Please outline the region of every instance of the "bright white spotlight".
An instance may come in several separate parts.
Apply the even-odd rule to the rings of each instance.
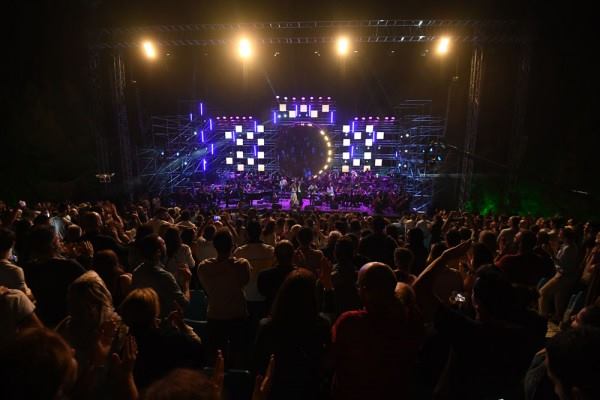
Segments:
[[[250,40],[246,38],[242,38],[239,42],[238,48],[238,52],[241,58],[243,59],[247,59],[251,57],[252,55],[252,46]]]
[[[142,44],[142,48],[144,53],[147,58],[153,60],[157,58],[157,51],[155,45],[150,41],[144,41]]]
[[[450,43],[450,38],[448,37],[441,37],[438,43],[437,48],[436,50],[439,55],[443,55],[447,53],[449,51]]]
[[[336,47],[338,55],[344,56],[345,55],[349,52],[350,48],[350,43],[348,38],[344,37],[339,37],[336,43]]]

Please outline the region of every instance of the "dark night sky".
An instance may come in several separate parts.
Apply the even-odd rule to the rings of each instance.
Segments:
[[[0,197],[41,196],[57,197],[77,193],[74,189],[81,182],[88,182],[95,172],[94,145],[90,127],[94,122],[89,114],[91,97],[87,73],[86,30],[94,26],[130,26],[171,23],[252,22],[257,21],[390,18],[497,19],[512,18],[529,21],[539,32],[535,44],[526,124],[529,139],[522,173],[562,189],[567,185],[598,194],[599,183],[591,178],[598,169],[593,160],[600,142],[593,120],[598,77],[594,51],[597,31],[580,16],[590,14],[584,10],[541,1],[406,2],[224,1],[47,1],[17,2],[4,11],[5,25],[10,38],[4,64],[8,67],[3,94],[5,121],[0,139],[0,177],[4,183]],[[425,97],[433,98],[440,110],[445,107],[446,83],[454,68],[427,57],[421,57],[422,47],[406,46],[392,55],[386,47],[363,49],[343,77],[327,62],[326,49],[320,48],[322,56],[317,63],[311,57],[313,48],[284,48],[280,59],[271,58],[249,71],[245,82],[238,67],[224,61],[224,49],[210,48],[206,57],[193,48],[175,49],[169,61],[153,67],[133,62],[129,65],[144,100],[142,106],[146,114],[174,112],[180,98],[203,97],[219,108],[232,108],[253,114],[271,95],[271,85],[278,93],[305,91],[305,95],[337,95],[348,112],[387,113],[386,108],[404,98]],[[482,106],[479,152],[484,156],[501,160],[510,149],[506,137],[512,118],[512,102],[510,84],[514,84],[511,50],[499,48],[490,53]],[[465,74],[469,56],[459,51],[454,56],[459,60],[459,76]],[[460,140],[461,118],[455,117],[454,135]]]

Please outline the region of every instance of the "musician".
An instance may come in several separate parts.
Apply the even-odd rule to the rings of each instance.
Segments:
[[[283,192],[285,191],[288,185],[288,183],[285,177],[282,177],[279,183],[280,187],[280,191]]]
[[[313,205],[314,198],[316,193],[317,193],[318,188],[314,182],[311,182],[311,183],[308,188],[309,197],[310,201],[310,204]]]
[[[293,208],[298,206],[299,205],[298,196],[298,190],[296,184],[297,183],[292,183],[290,189],[291,189],[290,202],[290,208]]]
[[[300,179],[297,183],[297,194],[298,202],[301,209],[303,205],[303,193],[302,182],[302,178],[300,178]]]
[[[333,184],[330,183],[327,188],[326,193],[327,191],[327,197],[330,203],[331,202],[334,200],[335,194]]]

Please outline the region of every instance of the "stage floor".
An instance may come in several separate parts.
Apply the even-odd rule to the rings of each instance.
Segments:
[[[315,211],[323,212],[348,213],[348,212],[374,214],[373,209],[364,205],[359,207],[344,207],[340,205],[336,208],[330,208],[329,204],[324,203],[320,206],[314,206]],[[259,200],[254,200],[252,203],[252,207],[259,209],[272,209],[272,203],[268,202],[263,202]],[[289,199],[280,199],[278,203],[283,211],[290,211],[291,209]],[[219,206],[224,209],[232,210],[237,208],[237,205],[231,204],[226,208],[224,202],[221,202]],[[303,204],[302,209],[304,210],[307,206],[311,206],[309,199],[303,199]]]

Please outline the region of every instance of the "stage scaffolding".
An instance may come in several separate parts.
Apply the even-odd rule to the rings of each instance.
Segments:
[[[109,87],[112,94],[113,125],[109,127],[103,121],[103,105],[99,100],[93,112],[98,121],[93,130],[97,145],[98,172],[117,172],[117,181],[121,182],[123,192],[130,195],[143,177],[149,178],[157,187],[166,183],[165,188],[176,188],[204,167],[191,160],[186,164],[177,166],[175,160],[167,167],[158,168],[156,150],[132,148],[126,102],[128,86],[124,53],[139,49],[141,37],[151,37],[159,47],[200,46],[219,46],[231,44],[236,32],[244,32],[253,36],[259,45],[301,45],[333,42],[341,30],[348,33],[356,42],[373,44],[388,43],[404,44],[433,42],[441,36],[450,34],[455,42],[470,44],[473,48],[469,86],[467,125],[464,148],[475,155],[479,122],[480,94],[483,77],[485,47],[508,43],[520,47],[521,55],[519,62],[519,86],[516,91],[516,114],[511,137],[514,146],[522,150],[526,143],[523,133],[523,118],[526,103],[528,74],[531,61],[530,33],[523,22],[512,21],[440,20],[418,19],[407,20],[389,19],[371,20],[317,21],[286,21],[255,23],[161,25],[141,27],[96,29],[89,34],[90,82],[97,98]],[[182,144],[175,139],[181,135],[177,129],[185,129],[184,115],[152,120],[153,131],[159,132],[163,128],[164,146],[175,149]],[[422,167],[409,167],[410,176],[414,177],[414,193],[417,198],[434,192],[431,176],[436,175]],[[461,205],[468,201],[474,168],[472,158],[464,157],[461,163],[458,196]],[[412,121],[421,124],[420,132],[436,131],[439,120],[435,117],[425,118]],[[518,155],[510,159],[512,182],[520,162],[522,151],[517,151]],[[106,142],[116,142],[119,148],[115,149],[119,161],[110,152]],[[102,60],[110,60],[109,73],[105,75]],[[116,132],[116,138],[106,139],[112,132]],[[398,125],[406,117],[399,115]],[[134,156],[138,158],[134,164],[131,160]],[[183,173],[175,173],[178,167]],[[398,111],[402,110],[405,105],[400,105]],[[156,134],[153,141],[162,135]]]

